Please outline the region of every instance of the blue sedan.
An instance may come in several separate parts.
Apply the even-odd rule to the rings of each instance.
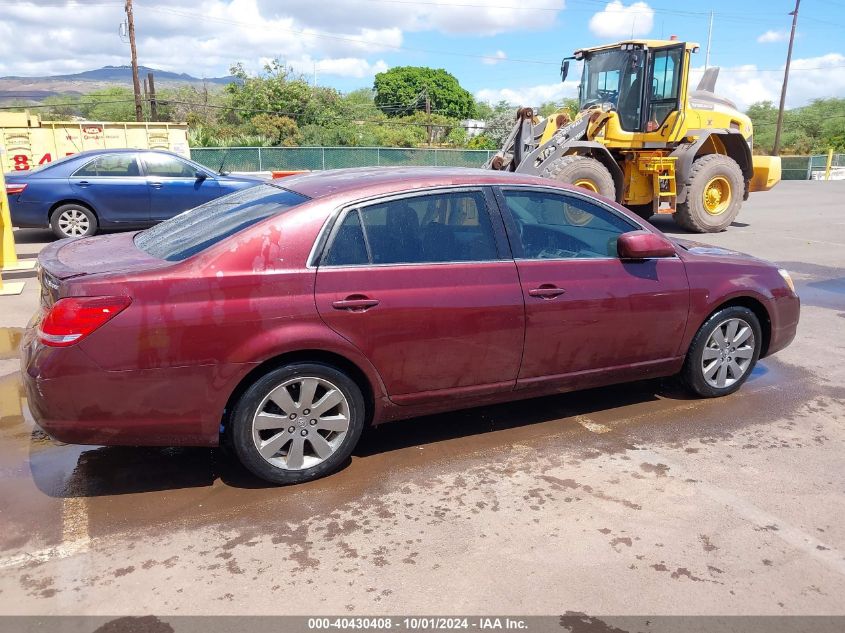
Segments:
[[[262,180],[258,178],[217,174],[205,167],[170,152],[130,149],[87,151],[67,157],[30,172],[13,172],[6,175],[6,186],[9,197],[12,225],[19,227],[51,228],[59,238],[93,236],[100,229],[133,229],[147,227],[223,195],[259,184]]]

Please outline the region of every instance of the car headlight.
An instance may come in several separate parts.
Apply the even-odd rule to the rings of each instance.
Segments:
[[[786,269],[780,268],[779,267],[778,272],[784,280],[792,292],[795,293],[795,286],[793,281],[789,273]]]

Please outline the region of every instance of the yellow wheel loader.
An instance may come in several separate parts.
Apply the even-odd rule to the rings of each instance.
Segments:
[[[571,60],[581,61],[583,68],[579,89],[579,112],[572,121],[563,109],[543,119],[530,108],[519,108],[515,126],[502,147],[487,164],[486,168],[535,174],[582,187],[617,201],[646,219],[655,214],[672,214],[679,225],[693,232],[719,232],[729,227],[750,191],[767,191],[780,180],[780,157],[752,155],[752,123],[731,101],[713,94],[719,68],[707,69],[695,90],[689,91],[690,58],[700,46],[673,40],[631,40],[610,45],[580,49],[561,63],[561,78],[565,81]]]

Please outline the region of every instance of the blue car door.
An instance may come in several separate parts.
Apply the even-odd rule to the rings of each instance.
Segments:
[[[162,153],[146,152],[141,155],[150,197],[150,217],[153,222],[162,221],[220,196],[221,192],[219,185],[215,178],[205,171],[179,157]]]
[[[90,205],[97,215],[101,226],[117,225],[134,226],[149,224],[150,218],[150,196],[146,180],[140,173],[137,153],[123,152],[101,155],[88,162],[71,174],[67,179],[74,196]]]

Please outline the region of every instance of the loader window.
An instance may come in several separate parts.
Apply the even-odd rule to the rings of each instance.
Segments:
[[[670,49],[656,51],[653,55],[650,69],[651,87],[647,131],[653,131],[659,129],[671,113],[678,108],[678,98],[680,89],[683,47],[674,47]]]
[[[642,102],[644,63],[644,53],[638,50],[624,51],[617,49],[594,53],[585,60],[580,90],[580,109],[608,103],[617,111],[622,128],[627,131],[637,131],[641,129]]]

